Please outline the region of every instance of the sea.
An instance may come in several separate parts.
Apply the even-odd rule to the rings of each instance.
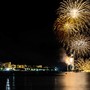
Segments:
[[[8,72],[0,72],[0,90],[90,90],[90,73],[80,72],[65,72],[59,73],[55,75],[50,75],[38,74],[34,75],[36,74],[27,74],[27,72],[21,72],[17,73],[13,72],[12,73]]]

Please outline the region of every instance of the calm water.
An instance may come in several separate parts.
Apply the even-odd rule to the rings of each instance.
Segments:
[[[90,73],[82,73],[84,72],[80,73],[68,72],[67,74],[63,73],[58,74],[60,75],[54,76],[35,76],[19,75],[13,74],[9,76],[10,75],[0,75],[0,90],[90,90]]]

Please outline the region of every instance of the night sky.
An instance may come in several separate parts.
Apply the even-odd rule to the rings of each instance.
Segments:
[[[0,60],[1,62],[10,61],[14,63],[19,63],[19,64],[23,63],[30,64],[55,64],[53,63],[57,62],[58,56],[58,51],[59,47],[58,42],[55,35],[53,31],[53,25],[56,18],[56,10],[58,7],[60,0],[30,0],[30,2],[20,1],[22,2],[5,2],[2,4],[1,11],[1,23],[0,28],[1,26],[0,33]]]

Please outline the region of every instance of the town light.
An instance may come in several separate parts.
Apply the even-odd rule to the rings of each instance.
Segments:
[[[5,68],[5,71],[10,71],[10,68]]]

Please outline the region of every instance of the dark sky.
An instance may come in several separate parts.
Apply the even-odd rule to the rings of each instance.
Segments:
[[[58,42],[56,39],[56,37],[53,31],[53,25],[54,21],[56,18],[56,10],[58,7],[60,0],[30,0],[30,2],[20,1],[22,2],[4,2],[1,7],[1,13],[0,11],[1,17],[1,23],[0,28],[1,26],[0,33],[0,61],[2,62],[7,61],[11,61],[14,63],[20,63],[37,64],[52,64],[56,61],[58,53]]]

